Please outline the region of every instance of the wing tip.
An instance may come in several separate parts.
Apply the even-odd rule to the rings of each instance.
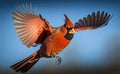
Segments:
[[[93,12],[90,14],[88,14],[86,18],[88,19],[86,20],[85,18],[81,19],[78,20],[80,21],[75,23],[75,27],[79,29],[75,29],[78,31],[83,29],[81,28],[85,28],[83,30],[94,29],[106,26],[111,18],[113,18],[110,16],[112,15],[107,12],[98,10],[97,12]],[[89,26],[88,24],[89,22]],[[81,21],[82,21],[82,22],[81,23]],[[82,23],[83,22],[85,23]],[[91,29],[91,27],[92,27],[92,28]],[[89,29],[87,29],[87,28],[88,28]]]

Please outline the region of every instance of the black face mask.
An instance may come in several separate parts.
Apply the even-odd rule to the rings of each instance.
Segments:
[[[73,38],[74,34],[70,34],[69,31],[73,29],[71,28],[65,28],[67,29],[67,33],[66,33],[65,37],[67,40],[71,40]]]

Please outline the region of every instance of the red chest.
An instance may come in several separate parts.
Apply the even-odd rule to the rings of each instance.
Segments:
[[[45,44],[46,46],[47,44],[46,50],[50,50],[49,51],[51,50],[52,52],[57,54],[61,52],[59,51],[62,51],[70,42],[70,40],[68,40],[61,34],[58,33],[53,35],[47,38],[49,39],[46,39]]]
[[[55,44],[55,47],[60,49],[64,49],[70,42],[70,40],[67,40],[64,36],[60,35],[57,36],[59,37],[57,37],[55,42],[58,44]]]
[[[54,42],[53,41],[54,46],[53,44],[54,49],[52,49],[53,52],[57,54],[61,52],[70,42],[70,40],[67,40],[64,36],[60,35],[57,35],[57,36]]]

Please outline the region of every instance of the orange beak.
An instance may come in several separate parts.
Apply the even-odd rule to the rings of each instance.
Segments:
[[[69,32],[70,34],[74,34],[75,32],[74,28],[72,28]]]

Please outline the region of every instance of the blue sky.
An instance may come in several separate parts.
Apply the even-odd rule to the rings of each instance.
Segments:
[[[63,60],[61,65],[59,67],[67,66],[67,65],[71,64],[71,63],[81,67],[85,67],[98,66],[98,67],[105,66],[109,66],[111,63],[110,57],[111,49],[109,49],[110,43],[116,44],[116,41],[120,42],[120,40],[119,39],[115,41],[111,41],[111,37],[113,39],[116,37],[120,38],[120,26],[119,21],[120,13],[119,15],[120,9],[119,1],[115,1],[113,2],[109,0],[105,1],[99,0],[101,1],[84,0],[86,1],[72,0],[59,0],[61,1],[53,0],[49,1],[43,0],[45,1],[37,0],[12,0],[0,0],[0,46],[0,69],[10,71],[9,68],[9,66],[21,60],[30,55],[36,51],[40,48],[39,46],[35,48],[34,47],[28,48],[23,45],[17,35],[14,28],[14,22],[12,18],[12,12],[14,12],[20,3],[31,3],[33,7],[36,11],[37,9],[37,13],[41,14],[45,19],[49,21],[51,25],[56,27],[64,24],[64,14],[67,14],[68,16],[74,24],[79,19],[85,17],[93,12],[97,12],[98,10],[103,11],[103,10],[113,15],[107,26],[94,30],[83,31],[76,33],[73,39],[69,45],[58,55],[61,56]],[[35,65],[33,69],[38,68],[36,67],[42,68],[47,66],[47,65],[52,63],[54,66],[54,59],[47,59],[43,58]]]

